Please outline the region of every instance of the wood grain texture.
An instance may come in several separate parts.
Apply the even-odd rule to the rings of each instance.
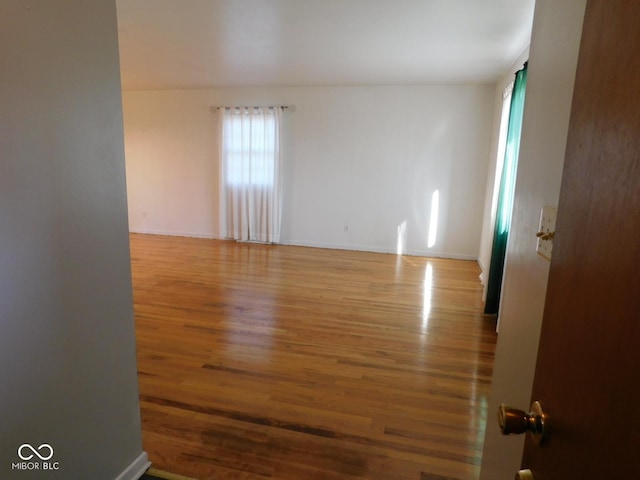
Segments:
[[[131,234],[131,247],[144,447],[155,467],[201,479],[445,479],[466,480],[477,479],[487,414],[487,398],[492,371],[495,342],[494,323],[483,317],[478,265],[474,262],[300,247],[245,244],[214,240]]]

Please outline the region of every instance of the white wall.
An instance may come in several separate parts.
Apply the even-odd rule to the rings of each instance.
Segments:
[[[391,86],[387,87],[325,87],[226,89],[178,91],[124,91],[125,135],[129,200],[130,231],[180,235],[214,237],[218,236],[218,166],[216,162],[215,117],[209,110],[214,105],[295,104],[296,112],[286,114],[285,180],[282,243],[338,248],[396,252],[398,244],[398,228],[406,221],[406,235],[402,250],[407,253],[476,259],[478,255],[493,112],[493,86]],[[432,193],[439,190],[440,204],[437,242],[431,249],[427,245]]]
[[[0,431],[0,479],[133,479],[147,463],[141,441],[128,243],[123,136],[115,2],[98,0],[36,1],[3,1],[0,5],[0,106],[0,409],[2,416]],[[55,454],[47,463],[60,467],[58,471],[22,471],[12,469],[12,463],[21,463],[17,451],[24,442],[36,447],[48,442]]]
[[[586,0],[537,0],[532,35],[525,105],[513,218],[507,253],[500,316],[500,326],[489,406],[490,417],[487,426],[480,479],[485,480],[513,478],[520,466],[524,437],[504,437],[500,434],[494,415],[500,403],[506,403],[521,409],[529,408],[547,285],[549,263],[535,253],[536,236],[541,206],[546,205],[557,205],[560,187],[579,44]]]

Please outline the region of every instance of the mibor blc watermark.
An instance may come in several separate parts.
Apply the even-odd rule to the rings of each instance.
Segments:
[[[17,448],[17,455],[21,461],[13,463],[11,465],[12,470],[27,470],[31,471],[36,470],[46,470],[51,471],[60,469],[60,463],[56,461],[53,461],[54,453],[54,449],[50,444],[44,443],[38,446],[37,448],[28,443],[24,443]]]

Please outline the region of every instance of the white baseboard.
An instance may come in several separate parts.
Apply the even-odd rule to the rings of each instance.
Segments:
[[[179,231],[163,231],[159,230],[139,229],[129,229],[129,232],[132,233],[152,235],[170,236],[187,237],[195,238],[214,239],[218,239],[219,237],[212,234],[204,233],[183,232]]]
[[[329,243],[282,240],[279,244],[283,245],[342,250],[395,254],[397,253],[394,249],[363,245],[356,246],[352,245]],[[427,250],[409,250],[404,253],[405,255],[435,258],[454,259],[461,260],[478,261],[477,255],[461,254]],[[224,239],[206,234],[200,234],[181,232],[171,232],[136,229],[138,230],[130,230],[130,233],[139,234],[187,237],[226,240]],[[261,242],[244,242],[247,243],[263,243]]]
[[[122,473],[115,478],[115,480],[139,480],[151,466],[151,462],[149,462],[147,453],[143,451]]]
[[[284,245],[341,250],[381,253],[397,255],[397,253],[394,249],[377,247],[364,245],[358,245],[358,246],[342,244],[295,241],[282,241],[281,244]],[[403,255],[435,258],[439,258],[477,261],[477,255],[460,254],[427,250],[407,250]]]

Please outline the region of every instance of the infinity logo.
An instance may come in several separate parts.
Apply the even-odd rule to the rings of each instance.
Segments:
[[[29,460],[36,456],[42,461],[46,461],[52,458],[54,454],[53,447],[50,445],[45,443],[40,445],[36,450],[32,445],[24,443],[20,446],[17,451],[19,457],[23,460]],[[26,455],[22,452],[27,451]],[[40,453],[44,450],[44,454]]]

